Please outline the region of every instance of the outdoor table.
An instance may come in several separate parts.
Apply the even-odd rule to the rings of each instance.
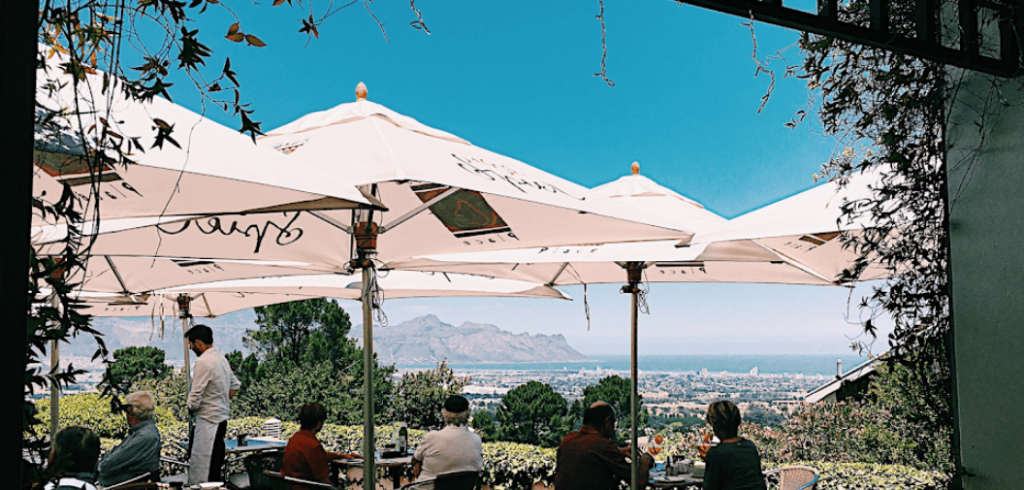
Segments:
[[[245,453],[253,452],[276,449],[283,449],[287,444],[287,442],[276,438],[268,437],[251,437],[246,439],[246,445],[239,447],[237,439],[225,439],[225,451],[226,455],[241,455]]]
[[[703,478],[696,477],[691,473],[687,473],[676,476],[667,477],[663,470],[658,471],[652,470],[650,473],[649,486],[655,488],[684,488],[694,486],[698,487],[702,486]]]
[[[379,458],[379,451],[375,459],[375,464],[377,468],[386,468],[393,484],[393,489],[399,489],[402,485],[401,478],[405,471],[405,467],[412,465],[413,459],[411,455],[403,457],[391,458]],[[340,481],[339,476],[341,470],[352,468],[362,468],[363,464],[363,458],[356,459],[338,459],[330,460],[329,464],[331,468],[331,477],[333,481]]]

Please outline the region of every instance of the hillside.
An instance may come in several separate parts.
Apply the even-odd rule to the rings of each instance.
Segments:
[[[93,318],[92,327],[104,334],[104,341],[110,351],[129,346],[150,346],[157,347],[165,351],[167,360],[183,360],[183,347],[181,320],[173,316],[164,317],[163,339],[160,334],[160,319],[132,317]],[[220,316],[216,318],[198,318],[195,322],[210,326],[214,332],[214,343],[220,352],[225,353],[237,350],[247,352],[241,341],[246,329],[256,329],[255,314],[252,308]],[[70,346],[61,345],[61,356],[91,356],[96,347],[96,343],[88,337],[73,339]]]
[[[374,326],[374,349],[381,363],[402,365],[417,364],[428,364],[446,359],[450,363],[459,364],[482,363],[547,362],[584,361],[589,359],[568,345],[563,335],[550,335],[521,333],[517,335],[493,325],[467,322],[458,327],[443,322],[434,315],[427,315],[386,327]],[[361,342],[362,325],[352,327],[350,335]]]

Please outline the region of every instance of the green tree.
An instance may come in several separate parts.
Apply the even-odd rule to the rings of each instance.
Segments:
[[[631,423],[630,400],[630,380],[616,375],[612,375],[601,379],[597,385],[585,387],[582,408],[588,407],[595,402],[603,401],[612,406],[616,413],[619,433],[628,433]],[[642,396],[638,395],[637,401],[638,421],[638,430],[646,426],[649,416],[648,411],[643,406]]]
[[[471,424],[474,430],[481,438],[483,442],[497,442],[498,427],[492,414],[485,410],[478,410],[473,413]]]
[[[187,389],[184,368],[173,372],[168,376],[159,379],[155,378],[146,378],[141,380],[135,385],[135,389],[149,391],[153,394],[157,407],[168,408],[176,420],[183,421],[187,420],[187,409],[186,405]]]
[[[262,360],[286,359],[299,364],[304,356],[308,359],[330,360],[337,368],[342,368],[355,350],[354,342],[346,336],[351,327],[350,317],[333,299],[318,298],[254,308],[258,330],[247,330],[244,339],[245,345]]]
[[[309,402],[321,402],[328,410],[328,422],[342,424],[359,424],[362,416],[363,351],[347,335],[351,326],[348,314],[333,300],[319,298],[256,308],[258,329],[246,331],[245,343],[254,353],[243,358],[239,351],[226,355],[242,385],[232,404],[233,416],[277,417],[283,420],[293,420],[302,404]],[[394,398],[393,366],[378,366],[375,357],[374,382],[375,422],[382,423],[391,419],[391,403]]]
[[[893,275],[862,300],[864,339],[854,342],[853,349],[868,350],[876,337],[875,315],[885,311],[895,323],[888,340],[887,363],[911,370],[907,382],[920,383],[917,407],[930,413],[922,418],[921,433],[932,434],[944,445],[951,445],[952,399],[948,352],[943,347],[950,334],[950,303],[948,279],[949,253],[947,205],[946,150],[960,144],[947,138],[949,96],[960,93],[959,81],[940,64],[884,49],[860,45],[832,37],[804,34],[798,44],[803,63],[787,72],[805,80],[814,93],[814,107],[826,135],[838,139],[837,152],[823,166],[819,176],[844,185],[855,171],[880,171],[881,178],[868,197],[841,204],[844,222],[867,218],[875,225],[861,233],[843,234],[844,245],[858,252],[858,262],[836,279],[842,283],[856,278],[869,267],[884,267]],[[915,37],[914,2],[899,0],[889,3],[892,31]],[[872,6],[868,0],[855,0],[841,4],[837,15],[848,23],[869,22]],[[1003,101],[1001,82],[995,81],[983,92],[968,96],[995,106]],[[976,156],[992,127],[985,126],[985,107],[978,107],[979,148],[962,148]],[[794,127],[808,112],[802,109],[789,125]],[[972,160],[954,163],[965,168],[976,163]],[[958,31],[956,26],[940,26],[940,30]]]
[[[558,423],[567,412],[567,402],[560,394],[556,393],[550,385],[532,380],[507,392],[502,399],[502,405],[498,407],[495,416],[500,425],[499,432],[499,440],[536,445],[540,445],[544,442],[550,444],[550,437],[546,437],[557,427],[552,427],[553,416]]]
[[[109,371],[108,382],[115,386],[115,390],[125,394],[129,393],[137,382],[146,379],[154,379],[158,380],[166,378],[172,371],[171,367],[165,363],[165,352],[159,348],[148,346],[139,347],[132,346],[116,350],[113,354],[115,361],[109,365]]]
[[[894,421],[894,426],[904,440],[912,443],[913,453],[916,459],[913,464],[925,468],[951,469],[950,463],[952,459],[950,441],[952,428],[941,419],[941,413],[933,409],[930,404],[935,395],[926,392],[928,388],[943,379],[949,379],[948,364],[934,363],[935,369],[929,370],[915,369],[899,363],[881,363],[877,367],[877,373],[872,379],[868,388],[868,402],[889,414]],[[934,349],[944,349],[944,345],[935,345]],[[926,433],[933,437],[919,437]],[[940,343],[936,338],[933,343]],[[934,355],[926,353],[922,356]]]
[[[406,422],[410,427],[427,430],[441,429],[445,426],[440,410],[445,400],[450,396],[459,393],[471,381],[471,377],[456,377],[452,369],[447,367],[446,361],[442,361],[435,368],[414,373],[404,373],[395,386],[396,395],[393,403],[394,417],[398,420]]]

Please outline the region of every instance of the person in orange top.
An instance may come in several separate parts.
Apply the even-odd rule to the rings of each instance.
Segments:
[[[285,476],[331,484],[329,477],[328,461],[333,459],[357,457],[349,454],[326,452],[316,435],[322,428],[326,419],[326,410],[320,403],[306,403],[300,408],[298,417],[301,429],[290,438],[285,450],[282,462],[281,473]],[[317,490],[310,486],[302,485],[292,485],[292,490]]]

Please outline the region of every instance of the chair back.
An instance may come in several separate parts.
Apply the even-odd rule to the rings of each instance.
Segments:
[[[774,474],[778,476],[778,486],[779,490],[815,490],[820,475],[818,470],[809,466],[788,466],[766,472],[766,476]]]
[[[127,483],[119,486],[114,490],[156,490],[160,489],[162,485],[166,489],[166,485],[154,482],[147,482],[143,481],[141,482],[137,482]],[[104,490],[111,488],[112,487],[105,487]]]
[[[264,473],[264,471],[280,472],[283,458],[283,451],[277,450],[273,451],[265,451],[246,457],[243,461],[243,465],[249,478],[249,490],[272,490],[274,489],[269,478]]]
[[[478,488],[479,472],[473,471],[467,471],[465,472],[456,472],[437,475],[434,484],[434,490],[474,490]]]
[[[290,484],[286,481],[284,476],[280,472],[264,470],[263,473],[270,485],[271,490],[290,490]]]

